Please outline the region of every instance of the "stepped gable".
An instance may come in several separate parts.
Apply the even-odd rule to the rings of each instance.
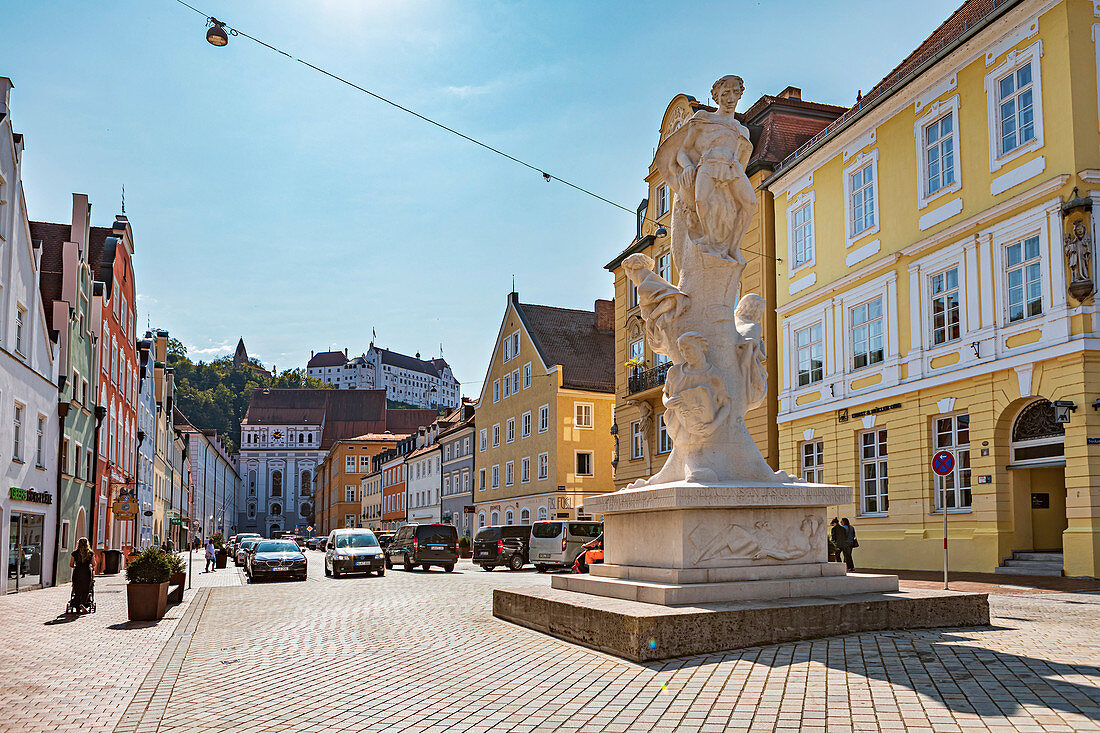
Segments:
[[[312,368],[344,366],[348,360],[347,355],[342,351],[326,351],[324,352],[319,352],[313,355],[307,364],[307,369]]]
[[[514,305],[544,363],[549,367],[557,364],[563,367],[563,387],[611,393],[615,392],[614,357],[614,332],[597,330],[595,312],[521,303],[517,300]]]

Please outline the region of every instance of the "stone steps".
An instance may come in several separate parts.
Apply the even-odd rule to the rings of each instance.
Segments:
[[[1064,559],[1063,553],[1047,552],[1014,552],[1012,558],[1004,561],[1002,565],[993,571],[997,574],[1042,576],[1059,577],[1063,575]]]

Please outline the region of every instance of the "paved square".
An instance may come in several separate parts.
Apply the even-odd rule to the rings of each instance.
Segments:
[[[310,579],[304,582],[247,584],[233,568],[194,577],[196,589],[158,625],[129,629],[120,580],[100,580],[100,612],[67,624],[46,624],[63,609],[67,589],[52,589],[0,599],[0,612],[8,619],[0,633],[11,651],[0,664],[4,679],[2,730],[237,731],[651,731],[797,730],[810,731],[1041,731],[1100,730],[1100,596],[1091,592],[991,595],[992,628],[861,634],[640,665],[581,648],[491,617],[492,588],[546,585],[548,577],[531,572],[484,572],[463,561],[454,573],[391,570],[385,577],[323,578],[320,553],[310,552]]]

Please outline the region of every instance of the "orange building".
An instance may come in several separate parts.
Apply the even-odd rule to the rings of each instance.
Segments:
[[[372,433],[353,438],[337,440],[316,470],[315,483],[315,518],[317,534],[327,534],[334,529],[360,525],[361,501],[359,490],[361,479],[372,471],[372,458],[389,449],[408,436],[404,434]]]
[[[406,522],[406,485],[407,471],[406,458],[416,447],[416,435],[401,439],[394,447],[381,453],[374,458],[374,469],[381,472],[382,500],[382,531],[393,531]]]

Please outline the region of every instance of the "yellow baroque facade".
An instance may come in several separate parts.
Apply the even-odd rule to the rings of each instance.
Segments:
[[[627,277],[621,263],[630,255],[641,253],[653,258],[655,270],[670,282],[676,282],[680,273],[671,256],[669,238],[656,236],[657,227],[670,227],[673,200],[668,187],[652,162],[646,180],[649,195],[638,207],[635,240],[605,267],[614,277],[615,329],[615,482],[617,489],[660,471],[673,445],[664,428],[662,399],[667,357],[654,353],[646,341],[636,289]],[[761,186],[778,162],[843,112],[844,108],[802,100],[800,89],[790,86],[777,95],[765,95],[738,116],[749,128],[755,150],[745,171],[758,194],[758,205],[740,249],[747,262],[741,281],[741,293],[760,293],[771,312],[776,306],[775,236],[771,193]],[[746,423],[761,452],[774,469],[779,465],[777,414],[777,371],[774,360],[769,361],[768,401],[746,414]],[[658,140],[662,141],[696,111],[715,109],[686,94],[678,94],[669,102],[661,121]],[[770,349],[777,339],[774,320],[765,324],[765,343]]]
[[[597,299],[594,312],[520,303],[517,293],[510,294],[474,415],[475,437],[473,502],[476,508],[476,526],[523,524],[542,519],[582,519],[585,497],[613,491],[611,426],[614,405],[613,342],[613,302]]]
[[[785,161],[765,185],[774,197],[777,252],[787,255],[777,277],[780,463],[808,479],[854,486],[853,503],[833,510],[852,519],[858,536],[857,567],[928,570],[942,568],[946,506],[951,568],[959,571],[1059,572],[1072,576],[1100,576],[1100,431],[1097,312],[1094,300],[1094,202],[1100,194],[1100,32],[1100,7],[1084,0],[1028,0],[1000,4],[969,0],[912,54],[842,117]],[[939,452],[951,453],[955,466],[943,479],[933,473],[931,460]]]

